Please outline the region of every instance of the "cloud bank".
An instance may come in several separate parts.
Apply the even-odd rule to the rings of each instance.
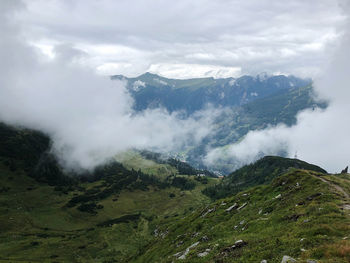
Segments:
[[[329,100],[329,107],[325,110],[308,110],[300,113],[297,117],[297,124],[291,127],[280,125],[263,130],[249,132],[242,141],[225,149],[213,149],[207,154],[206,159],[207,164],[212,164],[219,160],[228,159],[235,159],[242,165],[255,160],[262,155],[266,155],[277,154],[284,151],[289,157],[293,157],[297,153],[298,158],[321,166],[332,172],[338,172],[346,166],[350,164],[350,142],[349,138],[350,124],[349,120],[350,110],[350,77],[349,73],[350,63],[350,23],[348,19],[346,26],[346,31],[331,62],[325,69],[322,76],[315,80],[314,87],[319,97]],[[343,6],[345,14],[349,15],[350,9],[347,1]]]
[[[210,133],[211,122],[217,111],[209,109],[196,114],[190,118],[184,119],[177,113],[170,114],[161,109],[149,110],[137,114],[132,111],[133,100],[127,92],[123,82],[113,81],[105,77],[97,76],[93,70],[84,66],[85,53],[68,45],[58,45],[54,50],[55,58],[49,60],[33,47],[27,44],[23,38],[23,32],[20,24],[14,23],[12,18],[19,8],[25,8],[20,1],[1,1],[0,22],[1,39],[0,44],[0,69],[2,74],[0,80],[0,121],[13,124],[41,130],[49,134],[53,141],[52,150],[66,167],[76,169],[80,168],[89,169],[103,162],[112,157],[117,153],[132,148],[149,148],[164,151],[178,150],[186,145],[199,143],[201,139]]]
[[[88,57],[84,64],[98,69],[101,74],[123,74],[129,76],[136,76],[148,71],[169,77],[182,78],[183,72],[191,73],[190,77],[203,77],[203,67],[210,68],[206,71],[211,76],[218,77],[216,68],[221,67],[225,72],[225,77],[236,76],[238,67],[240,74],[249,74],[254,75],[261,72],[291,74],[308,77],[312,76],[320,72],[320,66],[326,62],[339,34],[336,30],[343,22],[344,17],[340,12],[337,0],[295,0],[291,1],[251,0],[247,1],[237,0],[216,1],[208,0],[179,0],[170,2],[165,0],[117,0],[77,0],[73,1],[37,0],[25,0],[28,8],[23,10],[16,18],[23,23],[26,38],[48,52],[57,44],[72,43],[74,47],[87,53]],[[174,71],[174,67],[182,67],[182,71]],[[223,77],[223,72],[219,72]]]

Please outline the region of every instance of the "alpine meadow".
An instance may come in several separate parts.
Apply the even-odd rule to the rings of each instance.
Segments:
[[[286,2],[274,0],[212,0],[175,1],[157,0],[0,0],[0,263],[70,262],[129,263],[346,263],[350,262],[350,144],[349,136],[350,94],[350,0],[293,0]]]

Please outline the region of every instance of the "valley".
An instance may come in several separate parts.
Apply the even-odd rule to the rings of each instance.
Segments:
[[[280,262],[285,255],[301,262],[349,262],[350,212],[349,208],[350,174],[328,174],[321,168],[298,160],[279,157],[266,157],[253,164],[241,168],[223,179],[198,174],[190,175],[182,174],[170,163],[174,161],[159,160],[156,153],[131,151],[115,158],[123,164],[113,161],[96,169],[93,173],[73,177],[52,162],[41,166],[46,172],[46,178],[29,155],[12,155],[13,145],[17,145],[17,151],[25,150],[38,153],[39,160],[45,155],[45,148],[39,149],[35,146],[37,141],[46,141],[44,135],[29,131],[2,126],[2,147],[0,167],[0,262],[259,262],[263,260],[270,262]],[[61,180],[53,180],[50,171],[59,172]],[[200,172],[183,163],[180,167],[186,167],[187,171]],[[36,178],[31,170],[32,165],[41,176]]]

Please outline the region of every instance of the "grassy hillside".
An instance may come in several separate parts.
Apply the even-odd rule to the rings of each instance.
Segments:
[[[146,190],[133,190],[127,188],[119,192],[97,200],[97,211],[86,211],[80,210],[78,205],[73,207],[66,206],[72,199],[100,189],[107,182],[103,179],[80,184],[72,190],[58,192],[57,187],[38,182],[21,171],[12,172],[5,165],[0,165],[0,262],[125,262],[131,256],[136,254],[153,238],[152,233],[159,221],[163,221],[180,218],[196,207],[209,202],[207,198],[200,193],[204,185],[194,180],[196,187],[190,191],[172,187],[161,189],[151,186]]]
[[[152,232],[157,222],[181,216],[198,206],[209,202],[208,198],[201,193],[204,187],[214,183],[215,179],[208,178],[201,180],[195,176],[180,175],[174,167],[149,161],[135,154],[125,161],[125,166],[113,160],[90,171],[79,175],[64,172],[55,158],[50,153],[50,139],[43,134],[34,131],[15,128],[0,124],[0,262],[113,262],[118,261],[125,262],[130,256],[138,253],[142,247],[152,239]]]
[[[196,210],[182,219],[160,225],[157,232],[166,233],[165,237],[158,237],[149,245],[145,247],[142,253],[133,260],[137,262],[260,262],[265,259],[269,262],[280,262],[285,255],[295,258],[299,262],[315,262],[344,263],[350,261],[350,238],[349,196],[343,193],[341,189],[348,190],[350,185],[350,175],[326,175],[311,171],[293,169],[282,176],[274,179],[270,185],[256,187],[227,198],[219,200],[209,205]]]
[[[216,199],[230,196],[248,188],[253,186],[270,183],[275,178],[283,174],[292,168],[302,169],[314,171],[326,174],[327,172],[323,169],[319,167],[297,159],[284,158],[276,156],[266,156],[256,162],[242,167],[221,180],[219,184],[207,188],[202,192],[204,193],[212,198]]]
[[[31,131],[0,126],[2,148],[0,152],[0,262],[194,262],[259,262],[264,259],[270,262],[280,262],[283,256],[288,255],[302,262],[311,259],[321,262],[349,262],[350,248],[349,238],[350,234],[349,200],[350,182],[349,174],[327,175],[323,169],[298,160],[273,157],[267,157],[250,166],[243,168],[230,176],[231,183],[240,182],[240,188],[229,189],[224,199],[213,201],[202,193],[204,189],[221,190],[215,187],[219,179],[180,174],[179,170],[173,170],[174,174],[167,173],[178,166],[186,170],[190,168],[182,162],[165,163],[146,160],[139,154],[132,154],[125,159],[125,165],[112,161],[84,175],[71,177],[63,172],[54,158],[48,154],[49,141],[44,135]],[[44,142],[40,148],[37,142]]]

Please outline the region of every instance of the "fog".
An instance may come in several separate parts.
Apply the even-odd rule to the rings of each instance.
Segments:
[[[254,161],[263,155],[274,155],[285,151],[290,158],[296,156],[300,159],[322,166],[330,172],[338,172],[346,166],[350,164],[350,142],[349,138],[350,124],[349,120],[350,108],[349,100],[350,94],[350,76],[349,72],[350,64],[350,23],[348,18],[345,28],[345,32],[336,50],[333,55],[332,61],[324,67],[323,72],[314,82],[315,92],[319,99],[326,99],[329,103],[327,110],[307,110],[298,114],[296,126],[288,127],[284,125],[279,125],[262,130],[254,131],[249,132],[242,141],[225,149],[218,148],[210,150],[206,157],[206,162],[209,166],[219,160],[235,159],[242,165]],[[348,2],[341,2],[344,9],[345,14],[349,15],[349,7]]]
[[[149,110],[136,114],[132,109],[133,101],[125,87],[125,83],[111,80],[106,77],[97,76],[94,71],[83,66],[86,54],[73,48],[69,45],[58,45],[53,51],[56,59],[49,59],[41,54],[35,47],[29,45],[24,41],[20,25],[12,22],[13,12],[25,7],[19,1],[4,1],[2,5],[0,17],[1,40],[0,45],[0,68],[1,72],[0,85],[0,120],[9,124],[41,130],[49,135],[53,141],[52,152],[56,154],[63,165],[71,169],[89,169],[104,162],[118,153],[133,148],[147,148],[162,152],[178,150],[189,144],[194,145],[211,132],[211,123],[217,111],[212,109],[204,110],[187,119],[180,118],[180,113],[168,113],[162,109]]]

